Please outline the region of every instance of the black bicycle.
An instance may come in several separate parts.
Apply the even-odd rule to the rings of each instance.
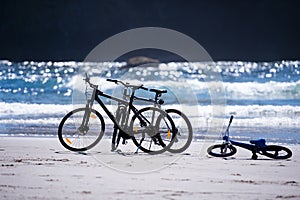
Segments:
[[[187,116],[182,112],[176,109],[167,109],[165,110],[172,119],[175,125],[175,135],[174,142],[171,147],[167,150],[172,153],[180,153],[185,151],[190,145],[192,141],[193,135],[192,125],[191,124]],[[160,107],[164,104],[164,100],[161,98],[163,94],[167,93],[167,90],[161,89],[157,89],[151,88],[153,89],[149,89],[149,91],[154,93],[155,95],[153,99],[147,99],[139,97],[135,97],[134,100],[136,100],[153,103],[155,108],[156,107],[160,109],[162,108]]]
[[[257,153],[274,159],[287,159],[291,157],[293,152],[289,149],[285,147],[276,145],[266,145],[266,143],[265,139],[253,140],[250,141],[250,144],[244,143],[239,142],[231,140],[229,136],[229,128],[232,122],[233,118],[233,116],[231,116],[229,123],[223,137],[223,143],[221,144],[217,144],[212,146],[207,149],[207,153],[212,156],[219,157],[226,157],[234,155],[237,151],[234,145],[237,146],[244,148],[251,151],[252,153],[252,159],[256,159],[258,158]]]
[[[144,85],[133,85],[119,81],[117,81],[126,87],[131,89],[130,99],[126,100],[109,95],[98,89],[98,85],[95,85],[90,82],[90,78],[86,74],[85,81],[87,86],[92,87],[92,94],[90,99],[88,99],[85,107],[76,109],[68,113],[61,121],[58,128],[58,137],[61,144],[70,151],[85,151],[95,146],[102,139],[105,129],[105,125],[104,120],[101,114],[93,108],[94,101],[97,101],[114,125],[115,129],[118,129],[123,138],[132,139],[138,149],[140,149],[148,153],[155,154],[162,153],[171,147],[176,136],[174,123],[172,119],[166,112],[161,109],[153,107],[146,107],[139,110],[133,105],[135,90],[142,89],[148,90],[142,86]],[[100,98],[101,96],[112,100],[118,102],[119,105],[116,117],[111,113]],[[150,138],[150,140],[136,140],[135,136],[139,136]],[[115,141],[115,135],[112,136],[113,144]],[[115,82],[115,81],[107,78],[107,81]],[[145,143],[150,143],[146,148]],[[166,135],[167,139],[162,137]]]

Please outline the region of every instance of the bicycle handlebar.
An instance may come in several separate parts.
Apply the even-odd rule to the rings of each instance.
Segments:
[[[112,79],[106,79],[106,81],[113,82],[117,84],[118,82],[118,80]]]
[[[229,136],[229,129],[231,125],[232,121],[234,117],[232,114],[229,121],[229,123],[226,130],[223,138],[224,140],[228,140]]]
[[[231,115],[230,119],[229,124],[231,124],[233,119],[233,115]]]
[[[147,91],[149,90],[149,89],[143,86],[142,86],[139,88]]]
[[[164,104],[164,100],[162,99],[158,99],[158,97],[162,96],[160,95],[167,92],[167,90],[150,89],[143,86],[143,84],[139,85],[130,85],[129,83],[125,83],[119,80],[115,79],[106,79],[106,81],[115,83],[116,84],[120,83],[121,84],[125,87],[130,87],[134,89],[142,89],[148,91],[155,92],[156,94],[155,99],[151,100],[153,99],[145,99],[137,97],[134,98],[140,100],[144,101],[155,102],[160,105]]]
[[[128,87],[134,88],[137,89],[142,89],[148,91],[148,88],[144,87],[143,84],[139,85],[132,85],[128,83],[125,83],[119,80],[113,79],[105,79],[110,82],[114,82],[116,84],[121,83],[123,86]],[[90,78],[86,72],[85,74],[85,78],[83,78],[84,81],[90,85],[90,87],[95,88],[99,87],[98,86],[98,85],[93,84],[90,82]]]
[[[139,89],[142,89],[148,91],[148,88],[144,87],[143,84],[139,85],[132,85],[128,83],[125,83],[122,81],[114,79],[106,79],[106,81],[113,82],[116,84],[120,83],[121,84],[125,87],[129,88],[128,87]]]
[[[96,88],[99,86],[94,84],[93,85],[90,81],[90,78],[86,72],[85,74],[85,78],[83,80],[91,86],[89,87]]]

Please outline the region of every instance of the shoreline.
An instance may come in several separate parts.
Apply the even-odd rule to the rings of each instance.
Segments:
[[[40,135],[36,134],[29,134],[25,133],[27,134],[0,134],[0,138],[13,138],[20,139],[24,138],[41,139],[58,139],[57,133],[55,134],[44,134]],[[201,133],[193,134],[193,138],[192,143],[194,142],[198,143],[209,142],[211,143],[215,142],[219,143],[223,141],[221,135],[206,135]],[[294,140],[288,139],[284,140],[276,138],[263,138],[266,140],[266,144],[273,145],[277,145],[296,146],[300,146],[300,140]],[[247,143],[251,140],[262,139],[259,137],[251,139],[250,137],[237,135],[232,136],[231,134],[230,138],[234,140]],[[100,142],[104,139],[107,140],[111,140],[112,135],[110,134],[106,134],[106,132]],[[129,141],[131,142],[130,138]]]
[[[134,154],[131,142],[124,146],[120,146],[121,153],[111,152],[109,148],[110,141],[106,139],[102,141],[93,149],[84,153],[76,153],[65,150],[56,138],[8,137],[0,137],[1,170],[0,177],[0,199],[7,199],[118,199],[122,198],[135,199],[212,199],[220,198],[241,199],[300,199],[300,145],[285,145],[293,151],[292,159],[285,160],[273,160],[259,155],[258,160],[250,160],[251,152],[238,148],[238,152],[234,156],[225,159],[210,157],[205,152],[205,148],[212,143],[193,142],[189,149],[180,155],[167,153],[159,155],[150,155],[142,153]]]

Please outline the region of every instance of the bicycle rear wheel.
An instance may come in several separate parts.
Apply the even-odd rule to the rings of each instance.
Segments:
[[[89,117],[87,126],[82,129],[81,127],[82,121],[86,113],[86,108],[80,108],[72,111],[67,114],[62,120],[59,125],[58,132],[58,137],[61,144],[67,149],[73,151],[85,151],[95,146],[101,139],[104,133],[105,126],[103,118],[100,113],[93,109],[88,117]]]
[[[186,115],[181,112],[181,111],[174,109],[167,109],[166,111],[168,114],[172,119],[175,125],[175,130],[176,134],[173,145],[168,150],[169,152],[174,153],[181,153],[185,151],[190,145],[192,141],[193,135],[192,125]]]
[[[218,145],[214,145],[208,148],[207,151],[208,154],[215,157],[226,157],[234,155],[237,151],[235,147],[230,144],[216,144]]]
[[[291,157],[292,156],[292,152],[291,150],[287,148],[282,146],[272,145],[268,145],[261,150],[262,154],[268,157],[275,159],[287,159]]]
[[[131,135],[134,143],[138,148],[147,153],[152,154],[159,154],[164,152],[170,148],[174,141],[174,138],[176,134],[172,134],[175,128],[174,123],[171,118],[167,113],[160,109],[153,107],[148,107],[140,110],[133,116],[130,126]]]

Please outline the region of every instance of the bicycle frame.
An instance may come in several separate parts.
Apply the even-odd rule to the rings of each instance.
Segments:
[[[256,147],[255,149],[255,145],[243,143],[232,140],[229,139],[228,141],[233,145],[238,146],[242,148],[248,149],[249,150],[253,152],[254,150],[255,152]]]

